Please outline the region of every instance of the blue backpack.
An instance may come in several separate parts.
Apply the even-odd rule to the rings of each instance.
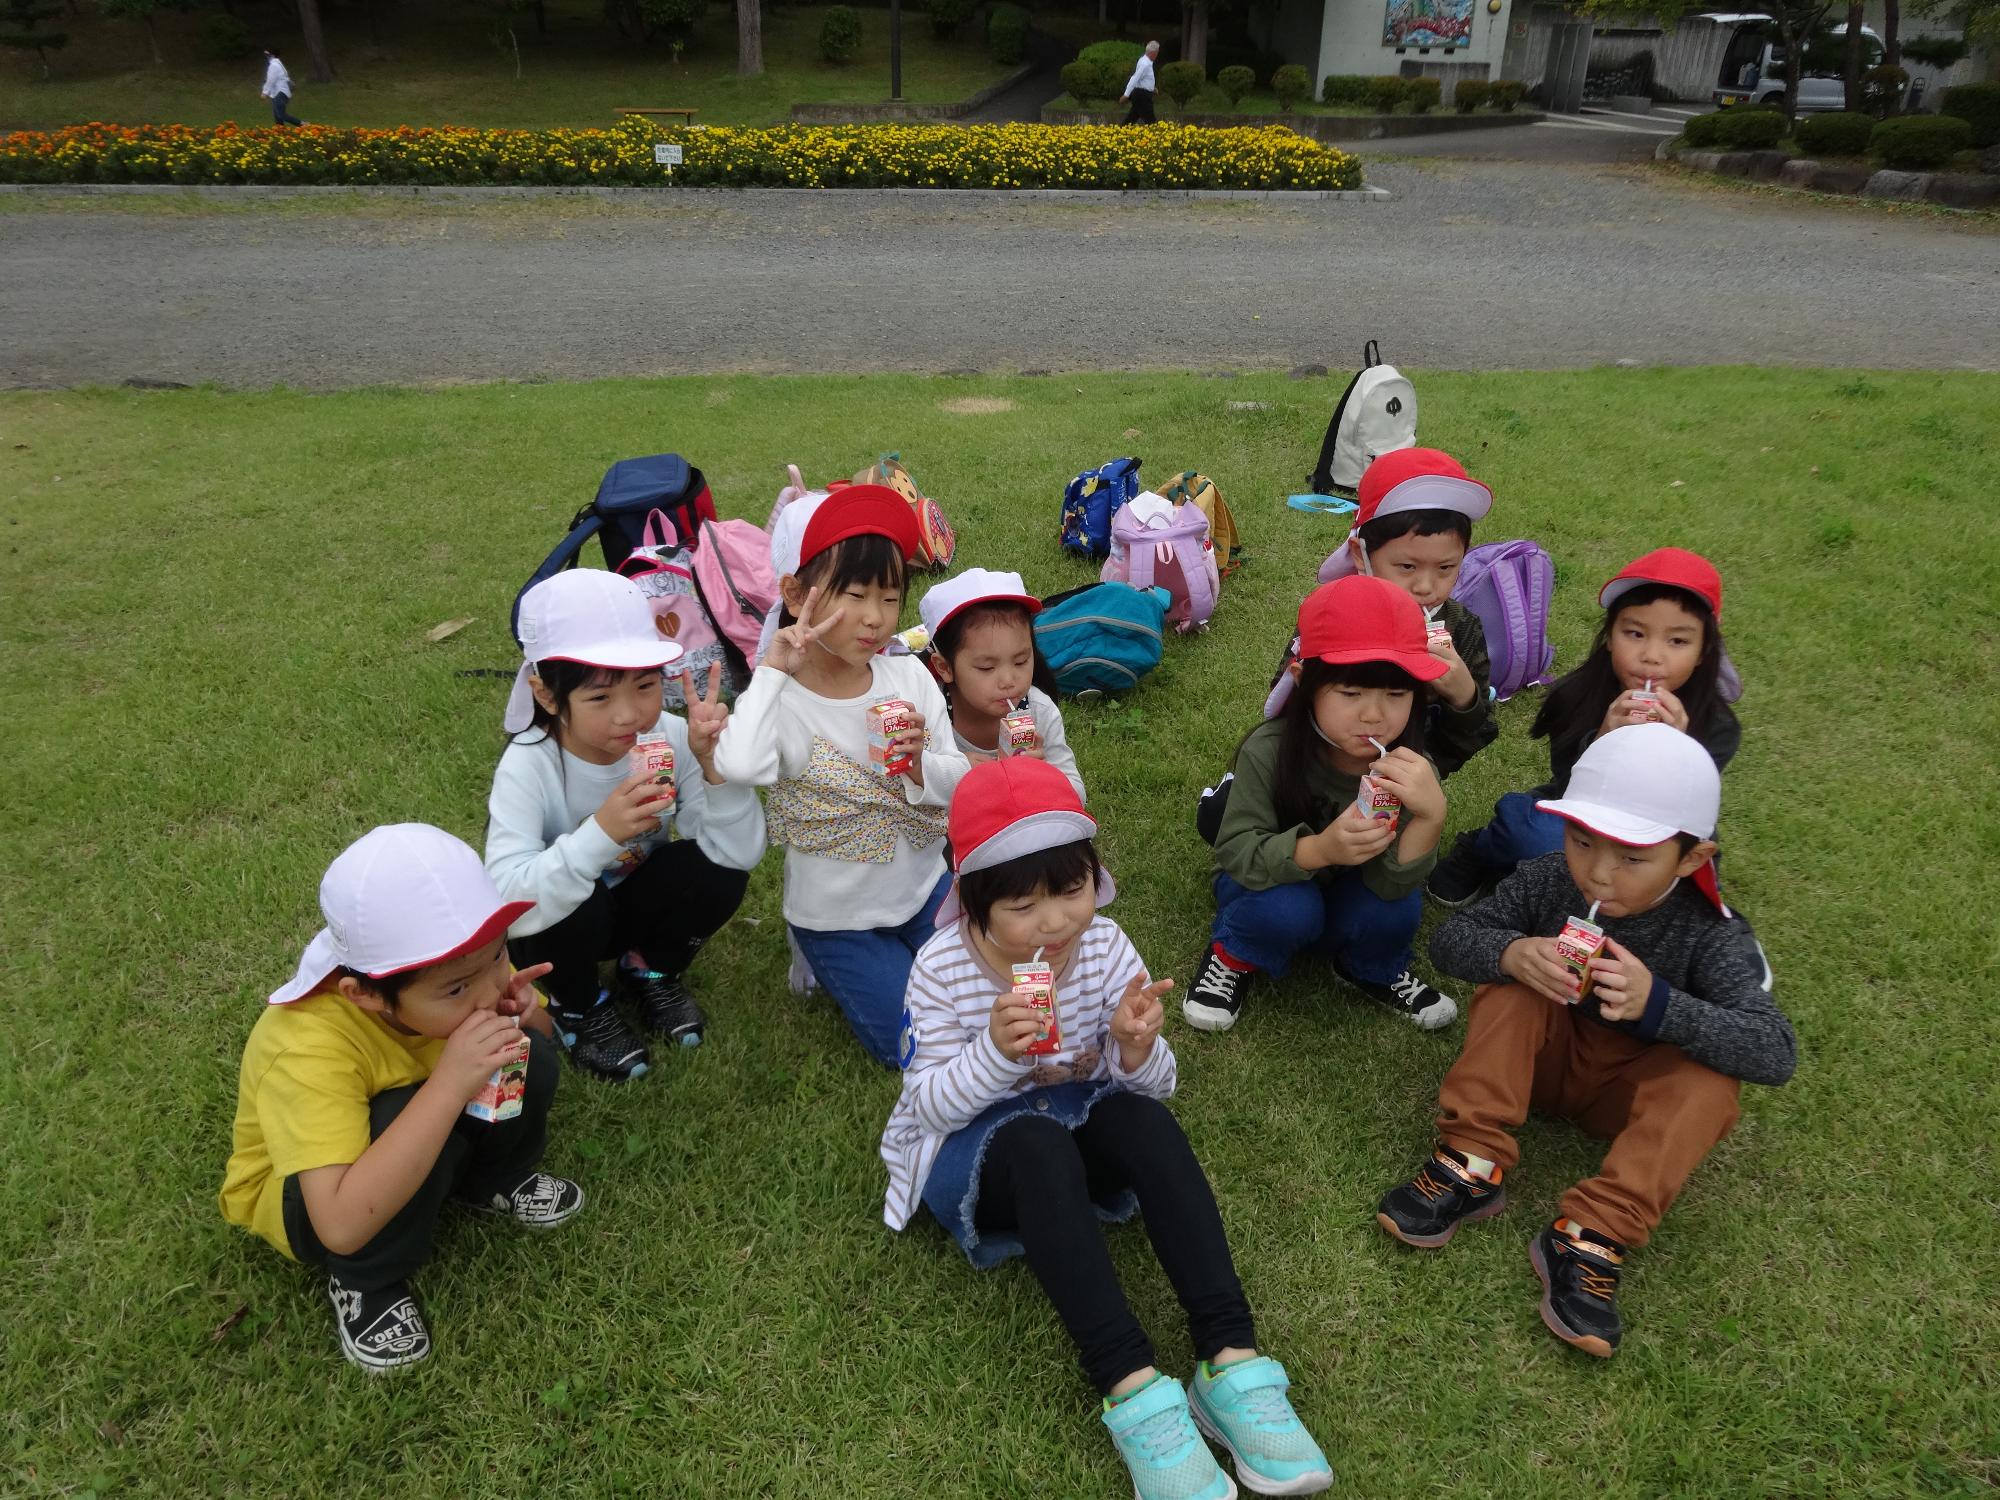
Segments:
[[[1526,688],[1553,682],[1554,649],[1547,636],[1549,606],[1554,587],[1554,569],[1548,554],[1533,541],[1515,540],[1482,544],[1468,551],[1450,595],[1480,619],[1489,655],[1491,688],[1498,699],[1503,700]]]
[[[1108,556],[1111,543],[1111,521],[1114,513],[1139,493],[1137,473],[1141,461],[1136,456],[1116,459],[1077,475],[1065,488],[1061,509],[1060,540],[1065,551],[1099,562]]]
[[[1034,619],[1035,640],[1064,697],[1124,692],[1132,688],[1160,662],[1169,594],[1162,588],[1141,589],[1123,582],[1102,582],[1051,596]]]

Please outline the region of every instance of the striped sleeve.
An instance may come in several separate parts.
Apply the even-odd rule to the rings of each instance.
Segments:
[[[957,949],[958,964],[949,962],[953,953],[939,953],[929,944],[912,969],[906,999],[916,1049],[904,1073],[904,1099],[909,1119],[924,1131],[944,1136],[958,1129],[1012,1090],[1031,1066],[1026,1062],[1010,1062],[1000,1052],[983,1024],[968,1038],[969,1021],[962,1018],[953,998],[953,980],[963,989],[967,976],[954,972],[961,968],[977,973],[970,959]]]

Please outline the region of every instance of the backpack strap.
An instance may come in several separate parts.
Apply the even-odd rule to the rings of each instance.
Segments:
[[[1183,575],[1186,580],[1190,603],[1190,620],[1197,625],[1205,624],[1212,616],[1217,602],[1217,592],[1211,581],[1210,571],[1205,562],[1201,540],[1191,536],[1175,542]]]
[[[522,599],[529,590],[566,569],[575,565],[582,546],[602,529],[603,519],[593,511],[586,511],[518,591],[510,613],[510,631],[519,643],[518,619]]]
[[[1382,363],[1378,342],[1371,338],[1364,344],[1364,351],[1363,368],[1370,368]]]
[[[1529,604],[1513,567],[1502,565],[1492,568],[1490,575],[1505,620],[1509,649],[1506,680],[1491,684],[1500,697],[1506,697],[1523,687],[1537,673],[1538,665],[1527,662],[1528,651],[1515,649],[1517,644],[1528,640],[1532,626]]]
[[[678,532],[672,521],[659,508],[654,508],[649,513],[641,534],[641,546],[673,549],[680,545]]]

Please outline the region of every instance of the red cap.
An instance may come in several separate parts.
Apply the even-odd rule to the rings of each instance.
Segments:
[[[1352,575],[1318,586],[1301,605],[1298,623],[1301,657],[1339,664],[1382,662],[1395,665],[1420,682],[1432,682],[1450,670],[1448,664],[1427,651],[1424,611],[1410,594],[1386,580],[1370,576]]]
[[[1093,838],[1099,825],[1087,812],[1067,776],[1055,766],[1030,756],[1008,756],[976,765],[959,781],[951,800],[947,830],[956,873],[963,874],[992,867],[1023,856]],[[938,928],[947,926],[962,914],[955,885],[934,919]],[[1100,865],[1096,905],[1103,906],[1115,896],[1115,885]]]
[[[849,485],[833,490],[814,512],[800,542],[800,567],[840,541],[856,536],[881,535],[896,543],[907,562],[920,547],[920,532],[911,505],[900,493],[884,485]]]
[[[1600,593],[1600,606],[1609,609],[1619,597],[1636,587],[1650,583],[1671,585],[1693,594],[1705,601],[1718,624],[1721,616],[1722,582],[1719,572],[1707,559],[1691,551],[1672,547],[1655,550],[1633,561],[1606,583]]]
[[[1440,450],[1412,447],[1383,454],[1367,465],[1358,487],[1358,508],[1353,518],[1350,538],[1377,517],[1418,510],[1445,510],[1461,514],[1474,523],[1486,517],[1492,506],[1492,493],[1486,485],[1471,478],[1456,460]],[[1318,576],[1323,584],[1355,572],[1348,548],[1342,545],[1323,565]]]

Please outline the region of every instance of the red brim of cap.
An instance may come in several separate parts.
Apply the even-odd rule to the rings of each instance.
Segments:
[[[400,967],[371,974],[372,978],[384,978],[444,963],[481,948],[504,936],[511,925],[535,906],[533,901],[505,902],[489,916],[474,933],[448,951]]]
[[[1420,682],[1433,682],[1450,671],[1449,664],[1425,651],[1384,651],[1378,648],[1342,650],[1306,654],[1314,659],[1333,665],[1345,665],[1380,662],[1396,666]]]

